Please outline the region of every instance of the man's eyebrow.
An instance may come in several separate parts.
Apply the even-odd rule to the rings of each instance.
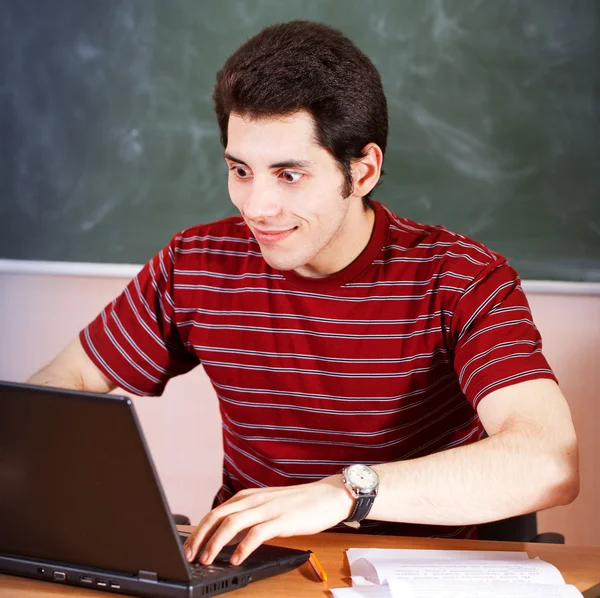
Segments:
[[[240,159],[233,156],[227,152],[224,153],[224,158],[229,161],[241,164],[245,166],[248,166],[245,162]]]
[[[306,168],[314,164],[313,162],[306,160],[299,160],[289,159],[291,160],[286,160],[276,163],[270,165],[270,169],[283,168]],[[235,163],[241,164],[248,167],[248,165],[242,160],[233,156],[225,151],[224,156],[225,159]]]
[[[272,169],[279,168],[306,168],[314,164],[313,162],[306,160],[296,160],[290,159],[292,160],[287,160],[273,164],[269,167]]]

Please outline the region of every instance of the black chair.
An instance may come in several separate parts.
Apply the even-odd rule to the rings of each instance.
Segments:
[[[176,525],[191,525],[191,523],[190,519],[186,516],[182,514],[172,514],[173,519]]]
[[[502,520],[478,525],[478,539],[483,540],[525,542],[548,543],[565,544],[565,539],[562,534],[554,532],[549,532],[538,534],[537,529],[537,517],[535,512],[533,513],[517,516]]]

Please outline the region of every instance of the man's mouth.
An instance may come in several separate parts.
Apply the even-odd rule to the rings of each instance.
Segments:
[[[294,225],[294,227],[283,229],[265,229],[253,228],[252,230],[257,241],[261,244],[268,245],[275,244],[283,240],[292,234],[298,227]]]

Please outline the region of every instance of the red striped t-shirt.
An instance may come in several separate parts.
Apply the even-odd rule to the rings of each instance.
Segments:
[[[514,383],[541,377],[555,378],[541,351],[541,341],[518,277],[504,258],[477,242],[439,226],[427,226],[399,217],[375,201],[376,218],[370,241],[359,257],[342,271],[326,278],[308,278],[271,268],[262,257],[259,245],[240,216],[190,228],[174,236],[169,245],[156,255],[118,297],[79,335],[86,352],[103,373],[123,388],[140,395],[160,395],[169,379],[202,364],[216,391],[222,416],[224,453],[223,484],[214,501],[219,504],[244,487],[296,485],[331,475],[350,463],[375,464],[410,459],[477,441],[485,433],[476,412],[477,403],[488,393]],[[466,537],[473,535],[473,526],[425,526],[364,521],[361,532]]]

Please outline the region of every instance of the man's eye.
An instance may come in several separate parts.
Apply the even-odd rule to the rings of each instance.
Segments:
[[[234,166],[229,170],[233,171],[238,178],[246,178],[249,174],[247,170],[240,166]]]
[[[299,181],[304,175],[301,173],[296,172],[292,171],[282,171],[281,176],[286,182],[291,183],[295,183]]]

